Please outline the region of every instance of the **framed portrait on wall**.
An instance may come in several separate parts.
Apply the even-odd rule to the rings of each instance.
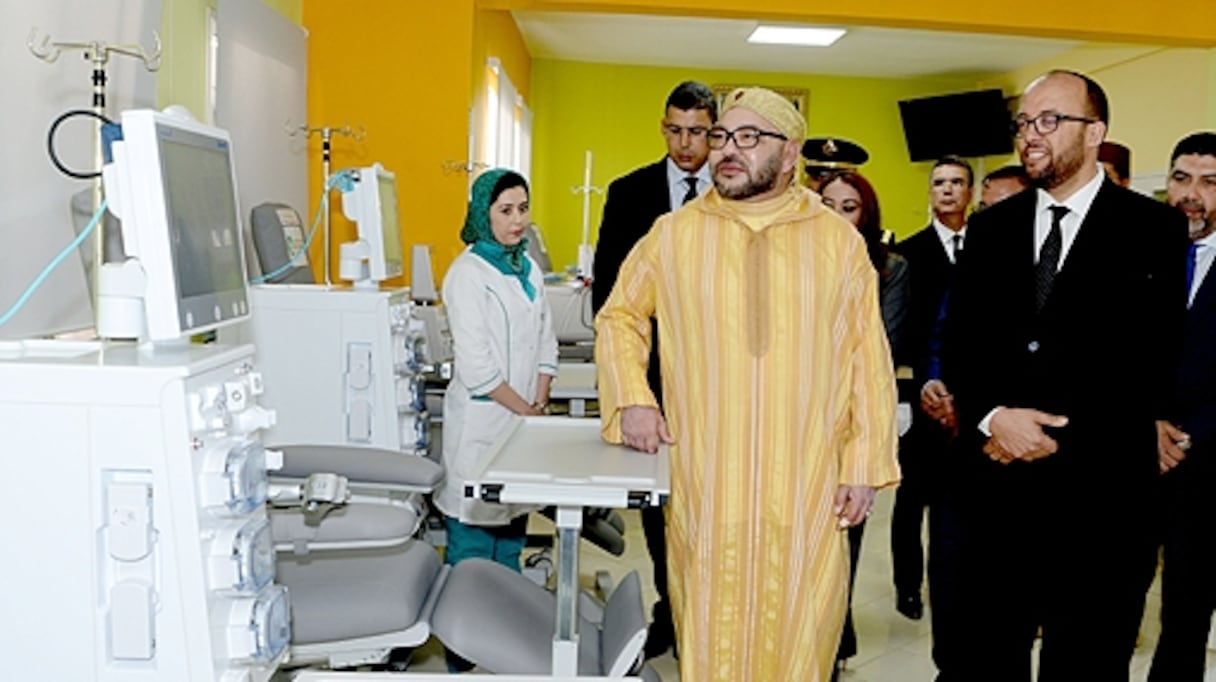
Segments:
[[[806,118],[809,91],[804,88],[774,87],[770,86],[750,84],[715,84],[710,87],[715,97],[720,112],[726,96],[735,89],[742,87],[763,87],[779,94],[785,98]]]

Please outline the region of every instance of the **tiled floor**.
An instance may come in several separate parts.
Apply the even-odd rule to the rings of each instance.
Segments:
[[[928,612],[921,621],[911,621],[898,614],[893,607],[894,591],[891,581],[889,542],[890,512],[893,494],[883,491],[877,499],[874,513],[867,526],[854,595],[854,614],[859,640],[859,651],[841,677],[842,682],[931,682],[936,672],[930,657],[931,638]],[[626,552],[622,557],[613,557],[583,542],[580,570],[585,587],[591,587],[596,570],[607,570],[617,579],[635,568],[642,576],[647,604],[656,599],[651,582],[649,558],[637,513],[627,512]],[[1144,682],[1158,633],[1159,585],[1155,582],[1148,596],[1141,643],[1132,662],[1133,682]],[[441,671],[445,669],[438,647],[433,644],[417,652],[412,670]],[[678,682],[678,664],[669,653],[649,662],[666,682]],[[1216,682],[1216,652],[1209,650],[1206,682]],[[533,520],[532,532],[548,532],[552,527],[546,520]]]

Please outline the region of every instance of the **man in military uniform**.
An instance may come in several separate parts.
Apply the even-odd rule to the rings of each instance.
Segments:
[[[868,153],[858,144],[841,138],[822,137],[808,139],[804,142],[801,153],[806,162],[805,167],[807,180],[805,185],[813,191],[819,192],[823,182],[831,172],[841,170],[854,170],[869,159]]]

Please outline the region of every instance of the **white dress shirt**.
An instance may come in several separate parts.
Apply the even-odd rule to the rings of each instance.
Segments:
[[[1195,270],[1188,299],[1188,307],[1193,304],[1196,295],[1202,283],[1212,267],[1213,263],[1216,259],[1216,231],[1195,242],[1197,246]]]
[[[1052,225],[1052,213],[1049,208],[1056,206],[1065,206],[1071,210],[1061,219],[1061,234],[1062,240],[1060,256],[1057,268],[1057,272],[1062,268],[1080,227],[1105,179],[1105,173],[1100,167],[1096,167],[1096,176],[1063,201],[1056,200],[1046,190],[1038,189],[1037,194],[1035,233],[1035,259],[1037,264],[1039,254]]]
[[[688,183],[684,180],[691,175],[697,176],[697,195],[702,196],[713,185],[708,162],[704,163],[696,173],[690,173],[680,168],[669,156],[667,160],[667,173],[671,210],[675,210],[683,205],[683,199],[688,190]]]
[[[961,237],[959,244],[959,250],[964,250],[966,243],[966,224],[956,232],[943,224],[935,217],[932,222],[932,224],[945,250],[947,257],[951,263],[955,263],[954,252],[954,243],[953,239],[956,235]]]

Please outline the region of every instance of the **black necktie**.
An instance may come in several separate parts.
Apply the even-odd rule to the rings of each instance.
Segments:
[[[962,235],[956,234],[951,237],[952,243],[952,261],[957,265],[963,249],[962,245],[963,239]]]
[[[1040,249],[1039,260],[1036,269],[1036,310],[1041,310],[1051,290],[1059,264],[1062,247],[1062,237],[1061,222],[1064,216],[1069,213],[1070,209],[1064,206],[1053,206],[1049,208],[1052,214],[1052,223],[1047,236]]]
[[[694,199],[698,196],[697,189],[697,184],[698,178],[695,176],[687,176],[683,181],[688,184],[688,189],[682,200],[682,204],[685,204]]]

